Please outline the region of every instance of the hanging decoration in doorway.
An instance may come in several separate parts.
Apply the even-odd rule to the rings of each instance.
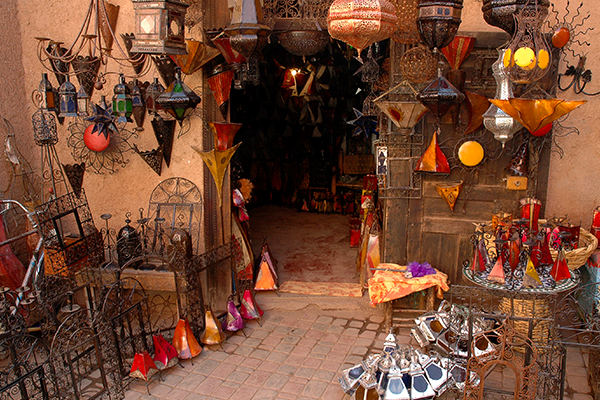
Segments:
[[[567,101],[559,99],[538,99],[516,98],[512,98],[507,100],[493,99],[489,101],[514,118],[526,128],[529,132],[535,132],[586,103],[586,100],[576,101]]]
[[[204,43],[193,39],[186,39],[187,50],[187,54],[170,55],[170,56],[178,67],[180,67],[183,73],[187,75],[191,75],[220,54],[219,50],[213,47],[208,46]]]
[[[450,208],[453,213],[455,208],[458,197],[462,191],[463,185],[463,181],[459,182],[453,182],[441,184],[436,185],[436,189],[438,193],[446,202]]]
[[[231,70],[226,70],[228,71],[221,72],[212,76],[207,79],[210,88],[214,96],[221,113],[224,119],[227,119],[228,113],[231,85],[234,77],[235,71]]]
[[[241,144],[241,142],[231,148],[221,151],[215,149],[208,151],[202,151],[193,146],[191,146],[202,158],[209,169],[216,185],[219,201],[219,207],[223,205],[222,198],[223,197],[222,190],[223,180],[230,161],[236,151]]]
[[[350,125],[354,125],[356,127],[353,133],[354,137],[364,134],[364,137],[368,139],[370,135],[374,135],[379,136],[377,119],[372,116],[367,116],[358,110],[353,108],[356,118],[353,120],[346,122]]]
[[[447,159],[438,144],[437,139],[437,132],[434,131],[430,144],[417,163],[415,171],[448,174],[451,172]]]
[[[370,45],[388,38],[394,33],[396,27],[397,17],[395,8],[393,4],[386,0],[335,0],[331,5],[329,9],[328,20],[328,31],[332,38],[337,39],[354,47],[358,52],[359,59],[362,51]]]

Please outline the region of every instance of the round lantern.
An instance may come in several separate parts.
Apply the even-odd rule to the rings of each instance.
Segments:
[[[515,32],[516,25],[515,24],[514,15],[521,10],[536,9],[540,12],[540,17],[544,20],[548,14],[550,4],[550,0],[483,0],[482,11],[484,16],[484,20],[489,24],[500,28],[512,36]]]
[[[328,31],[332,38],[342,41],[356,48],[360,57],[361,51],[372,44],[389,38],[395,32],[397,19],[396,10],[393,4],[386,0],[335,0],[331,5],[329,9],[328,20]]]
[[[83,137],[85,145],[89,150],[97,152],[102,152],[109,146],[110,142],[110,132],[108,129],[103,132],[99,131],[96,124],[91,124],[85,129]]]
[[[484,154],[484,150],[480,143],[473,141],[465,141],[460,147],[458,151],[458,155],[459,159],[465,166],[472,167],[477,165],[483,160]]]
[[[463,0],[446,0],[442,1],[436,0],[420,0],[419,5],[419,15],[417,22],[422,39],[431,49],[436,48],[440,49],[449,45],[455,37],[461,22],[461,14],[463,6]]]

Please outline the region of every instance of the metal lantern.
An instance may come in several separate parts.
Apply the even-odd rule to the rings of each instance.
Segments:
[[[271,30],[271,28],[262,23],[262,11],[259,0],[235,0],[234,10],[230,25],[223,30],[230,38],[231,47],[236,51],[248,59],[254,54],[262,50],[267,41],[267,37]]]
[[[128,122],[132,122],[131,117],[133,110],[132,98],[129,87],[126,85],[124,76],[122,73],[119,78],[119,82],[114,88],[114,95],[112,101],[113,105],[112,110],[114,115],[118,117],[116,122],[124,123]]]
[[[145,118],[146,111],[146,107],[145,96],[143,92],[145,92],[144,88],[149,85],[146,81],[145,85],[140,86],[137,79],[133,79],[131,86],[132,109],[132,113],[137,126],[136,130],[140,131],[144,129],[143,126]]]
[[[184,84],[181,78],[181,68],[176,68],[176,80],[167,89],[167,90],[156,99],[156,103],[166,110],[166,111],[181,123],[187,117],[192,113],[201,100],[199,96],[192,90],[188,86]]]
[[[328,22],[329,32],[332,38],[340,40],[356,48],[360,56],[361,51],[372,44],[389,38],[395,32],[397,19],[396,10],[393,4],[386,0],[335,0],[330,7],[329,11]]]
[[[187,9],[190,5],[176,0],[132,0],[135,14],[135,27],[134,34],[135,38],[132,43],[131,53],[137,53],[162,54],[187,54],[184,32],[184,21]]]
[[[77,101],[78,115],[84,117],[88,116],[89,97],[85,90],[86,89],[82,86],[81,85],[80,89],[77,94]]]
[[[281,46],[291,54],[304,57],[316,54],[323,50],[329,42],[329,36],[327,32],[322,30],[288,30],[277,34]]]
[[[154,78],[153,83],[150,84],[146,90],[146,99],[145,97],[147,112],[156,114],[160,110],[163,108],[155,102],[161,94],[166,90],[159,81],[158,78]]]
[[[543,21],[541,13],[534,9],[528,9],[519,11],[516,17],[517,23],[517,31],[509,43],[503,59],[504,66],[509,77],[513,82],[521,84],[528,84],[540,80],[549,71],[551,64],[551,51],[542,32],[541,28]]]
[[[547,17],[550,4],[550,0],[483,0],[482,10],[485,21],[489,24],[500,28],[512,36],[515,32],[516,27],[515,22],[514,15],[521,10],[538,10],[543,21]]]
[[[416,22],[419,14],[418,7],[418,0],[389,0],[394,4],[398,18],[396,25],[396,30],[392,36],[391,39],[399,43],[412,45],[417,44],[420,40],[420,33]]]
[[[422,91],[417,95],[417,99],[436,117],[438,124],[440,123],[442,118],[449,110],[453,105],[458,104],[464,101],[465,95],[453,86],[446,78],[442,76],[441,67],[438,71],[438,77],[434,80]]]
[[[77,92],[76,88],[70,81],[69,75],[65,75],[65,82],[61,85],[59,90],[60,108],[60,112],[59,117],[77,117]]]
[[[38,89],[42,97],[41,102],[41,109],[49,111],[57,111],[55,93],[54,89],[48,79],[47,73],[42,73],[42,79],[40,82]]]
[[[514,135],[522,126],[519,122],[495,105],[491,104],[487,111],[483,115],[483,122],[486,129],[493,133],[495,139],[501,142],[503,148],[507,141],[511,140]],[[503,65],[503,61],[505,50],[499,50],[499,58],[492,66],[493,75],[497,83],[495,98],[505,100],[514,97],[513,92],[512,83],[506,73]]]
[[[442,1],[436,0],[420,0],[419,5],[419,15],[417,22],[422,39],[431,49],[436,48],[440,49],[450,44],[454,38],[461,22],[461,14],[463,6],[463,0],[446,0]]]

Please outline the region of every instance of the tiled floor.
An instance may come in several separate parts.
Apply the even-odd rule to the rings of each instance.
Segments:
[[[260,325],[255,321],[250,321],[244,331],[246,336],[239,332],[227,339],[222,348],[218,346],[208,346],[192,361],[186,360],[164,373],[161,380],[149,383],[150,396],[144,383],[133,383],[126,394],[126,400],[138,400],[171,399],[176,400],[229,399],[233,400],[308,399],[340,400],[351,398],[344,394],[338,381],[341,371],[361,361],[369,354],[381,351],[386,333],[384,327],[384,318],[380,312],[358,309],[342,311],[326,310],[310,305],[300,310],[273,309],[266,312]],[[565,400],[592,400],[587,381],[587,355],[578,350],[568,350]],[[407,329],[397,335],[400,343],[411,343]]]

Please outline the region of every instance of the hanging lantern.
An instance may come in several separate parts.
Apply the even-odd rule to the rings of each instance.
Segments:
[[[59,117],[77,117],[77,91],[74,85],[70,81],[69,75],[65,75],[65,82],[60,86],[59,90],[60,108],[60,112]]]
[[[155,101],[162,107],[180,123],[192,113],[201,100],[197,94],[186,85],[185,85],[181,79],[181,68],[176,68],[176,80],[168,87],[166,91],[159,96]]]
[[[234,138],[236,134],[242,126],[242,124],[238,123],[213,122],[209,124],[213,132],[213,135],[215,147],[216,150],[223,151],[228,149],[232,147]]]
[[[266,44],[271,28],[262,23],[263,16],[260,4],[260,0],[235,0],[234,9],[230,25],[223,30],[230,38],[231,47],[236,51],[248,59],[253,55],[261,51]]]
[[[212,76],[207,79],[209,86],[214,96],[223,118],[227,119],[228,108],[231,89],[231,84],[233,80],[235,72],[232,70],[229,70],[216,74]]]
[[[118,117],[116,122],[123,123],[132,122],[131,117],[133,111],[132,100],[129,87],[126,85],[124,75],[120,73],[119,82],[114,88],[114,95],[112,101],[113,106],[112,109],[114,115]]]
[[[231,39],[223,33],[212,39],[213,43],[223,56],[228,64],[238,65],[245,62],[245,57],[240,53],[232,48],[231,43]]]
[[[88,113],[89,97],[84,89],[83,85],[78,92],[77,95],[77,106],[78,112],[76,113],[80,116],[87,117]]]
[[[37,110],[32,116],[32,122],[34,133],[34,143],[39,146],[52,145],[56,144],[58,142],[58,138],[56,118],[52,113],[41,110]]]
[[[420,33],[416,22],[419,14],[418,5],[418,0],[390,0],[396,9],[396,14],[398,18],[396,24],[396,28],[394,33],[391,38],[393,40],[399,43],[411,45],[417,44],[420,40]]]
[[[439,124],[442,118],[449,110],[453,105],[458,104],[464,101],[465,95],[455,88],[446,78],[442,76],[441,67],[438,71],[438,77],[434,80],[421,92],[417,96],[418,100],[435,116],[438,123]]]
[[[128,213],[125,226],[120,229],[117,236],[116,245],[118,264],[122,268],[129,260],[143,255],[142,241],[138,232],[130,224],[129,213]],[[137,269],[141,261],[138,263],[134,263],[133,268]]]
[[[153,83],[150,84],[146,90],[146,96],[145,100],[148,113],[153,113],[156,115],[158,111],[164,110],[156,101],[156,100],[165,90],[161,83],[159,82],[158,78],[154,78]]]
[[[184,55],[172,55],[171,57],[184,74],[188,75],[192,74],[214,58],[219,55],[220,51],[212,47],[210,47],[199,41],[191,39],[186,39],[188,54]]]
[[[277,37],[281,45],[285,50],[294,55],[305,57],[319,53],[326,47],[329,42],[329,36],[326,30],[288,30],[277,34]]]
[[[174,332],[173,341],[173,346],[177,351],[179,359],[189,359],[201,354],[202,348],[196,339],[187,320],[185,319],[180,319],[177,324]]]
[[[466,71],[460,69],[460,67],[464,61],[471,53],[474,47],[476,40],[476,38],[472,36],[455,36],[451,43],[447,46],[441,49],[441,51],[450,65],[451,70],[446,73],[447,79],[456,87],[461,91],[463,91],[466,78]]]
[[[200,155],[210,171],[215,183],[219,200],[219,206],[221,207],[223,203],[222,200],[222,194],[223,180],[230,161],[237,149],[241,144],[241,142],[233,147],[223,151],[216,150],[214,149],[210,151],[202,151],[192,146],[193,149]]]
[[[436,48],[441,49],[447,46],[452,42],[461,23],[461,14],[463,6],[463,0],[420,0],[419,5],[419,15],[417,22],[422,40],[432,49]]]
[[[362,51],[372,44],[389,38],[394,32],[396,28],[397,19],[396,10],[393,4],[386,0],[335,0],[331,5],[329,9],[328,20],[328,31],[332,38],[337,39],[352,46],[357,49],[359,57]]]
[[[136,53],[163,54],[185,54],[187,53],[184,35],[184,21],[187,9],[190,5],[176,0],[156,0],[152,1],[144,0],[132,0],[135,14],[134,18],[135,22],[134,37],[131,52]]]
[[[60,87],[65,82],[70,66],[70,62],[64,61],[64,57],[68,50],[61,46],[64,42],[49,41],[46,51],[52,56],[51,61],[51,66]],[[45,38],[41,38],[37,40],[46,40]]]
[[[437,142],[437,134],[435,131],[429,146],[417,163],[415,171],[438,173],[450,173],[450,167],[446,157],[443,153]]]
[[[515,20],[514,15],[522,10],[537,10],[540,14],[540,19],[545,20],[547,15],[550,4],[550,0],[483,0],[482,10],[485,21],[490,25],[498,27],[513,36],[515,32]]]
[[[137,125],[136,130],[140,131],[144,130],[143,126],[146,112],[145,89],[148,85],[148,82],[140,86],[137,79],[133,79],[131,86],[132,112],[136,125]]]
[[[47,111],[57,111],[57,100],[55,96],[55,92],[53,87],[48,79],[48,73],[42,73],[42,79],[38,87],[38,91],[42,97],[41,102],[41,109]]]
[[[511,116],[494,104],[491,104],[487,110],[483,115],[483,125],[493,134],[495,139],[501,142],[503,149],[507,141],[511,140],[516,132],[523,126]],[[495,99],[503,100],[507,100],[514,97],[513,92],[513,86],[506,72],[503,64],[504,54],[506,50],[499,50],[499,58],[492,66],[493,75],[496,81],[496,90]]]
[[[79,83],[90,97],[94,94],[93,93],[97,79],[98,72],[101,64],[101,57],[84,56],[77,56],[71,63]]]
[[[224,341],[226,337],[222,329],[221,324],[216,317],[209,306],[207,306],[205,312],[205,329],[201,335],[200,340],[203,344],[210,345],[220,344]]]
[[[538,81],[549,71],[551,64],[551,52],[541,29],[543,21],[540,14],[537,10],[522,10],[516,15],[517,27],[517,31],[509,43],[503,58],[503,64],[510,79],[514,82],[520,84],[527,84]]]

